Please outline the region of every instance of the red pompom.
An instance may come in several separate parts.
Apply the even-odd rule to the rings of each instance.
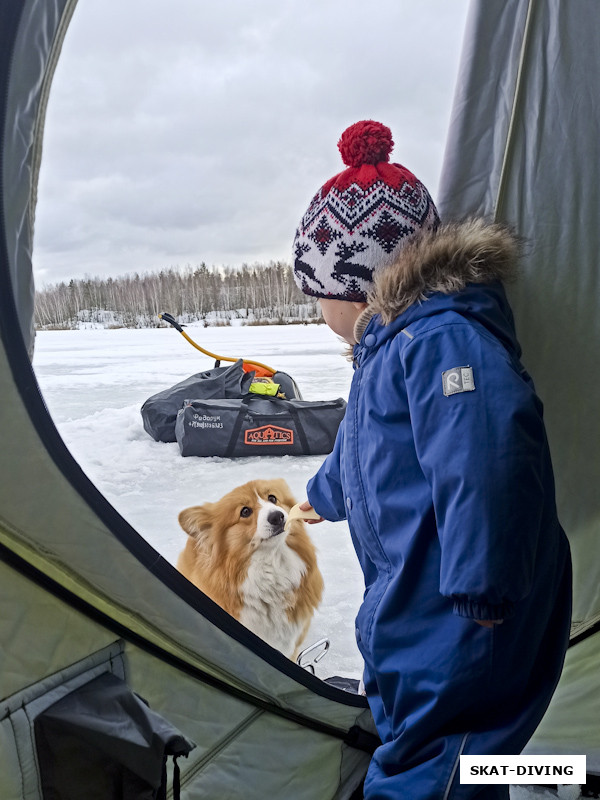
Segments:
[[[391,131],[388,127],[376,121],[368,120],[355,123],[346,129],[340,138],[338,145],[344,163],[350,167],[359,167],[364,164],[376,164],[383,161],[389,161],[389,156],[394,144]]]

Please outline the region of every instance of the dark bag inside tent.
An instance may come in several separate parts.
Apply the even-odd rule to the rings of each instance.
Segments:
[[[167,796],[167,759],[173,756],[173,799],[179,795],[177,757],[188,755],[195,745],[161,716],[149,708],[121,679],[110,673],[104,673],[56,702],[35,719],[34,730],[44,800],[113,800],[161,800]]]

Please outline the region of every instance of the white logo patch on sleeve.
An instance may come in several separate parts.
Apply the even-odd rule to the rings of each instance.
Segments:
[[[450,396],[454,394],[463,392],[474,391],[475,387],[473,370],[470,366],[461,366],[442,372],[443,392],[445,396]]]

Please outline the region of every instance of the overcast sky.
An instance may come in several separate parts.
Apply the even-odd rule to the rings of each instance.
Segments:
[[[344,168],[336,144],[345,127],[361,119],[376,119],[391,127],[395,143],[392,160],[405,164],[436,195],[469,0],[227,0],[79,0],[58,64],[48,107],[36,221],[34,263],[37,286],[89,275],[111,276],[202,263],[233,266],[259,261],[290,260],[291,244],[297,223],[321,184]]]

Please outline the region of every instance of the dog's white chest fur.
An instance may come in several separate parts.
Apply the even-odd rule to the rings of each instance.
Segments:
[[[283,540],[270,542],[261,546],[253,553],[246,578],[241,588],[244,603],[239,621],[270,644],[290,657],[293,653],[298,639],[303,629],[305,621],[290,618],[288,612],[292,604],[292,594],[297,589],[306,570],[306,565],[299,555]]]

